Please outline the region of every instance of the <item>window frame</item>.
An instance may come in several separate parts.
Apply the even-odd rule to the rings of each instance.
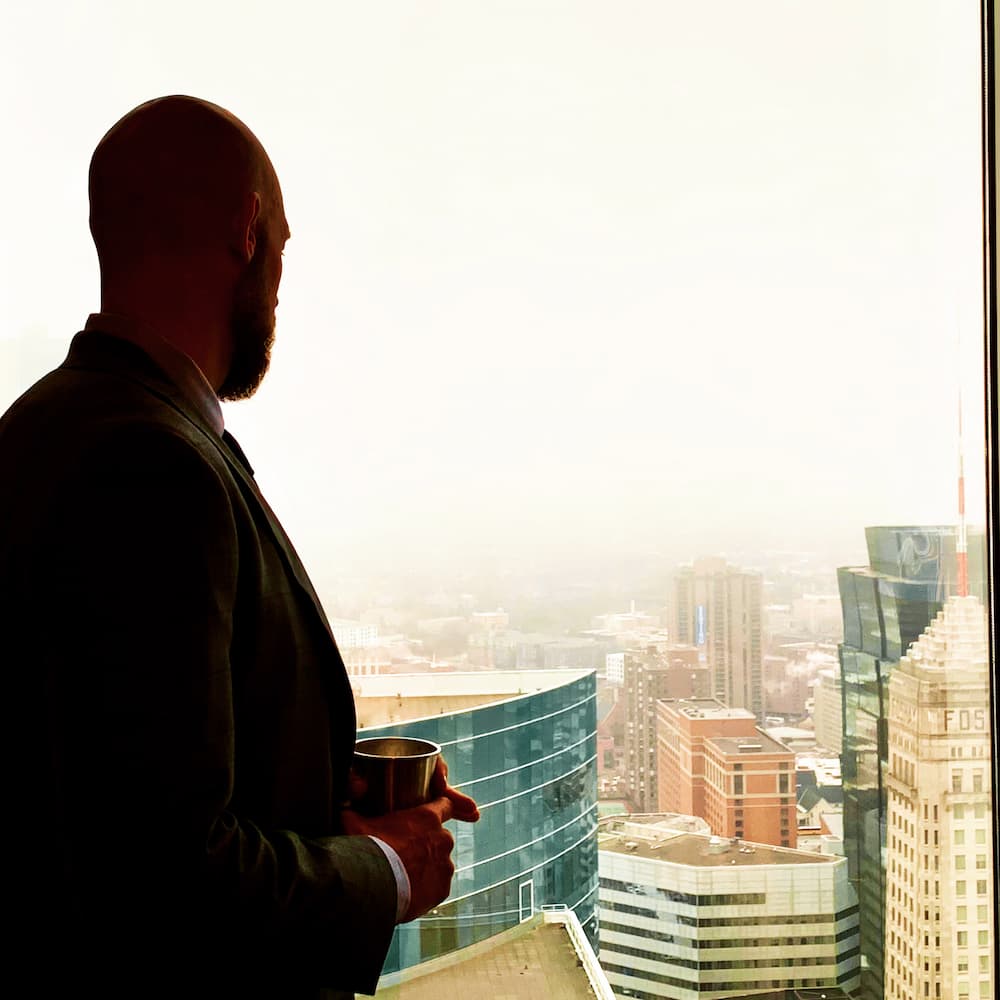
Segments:
[[[991,667],[997,663],[998,635],[997,581],[1000,577],[997,540],[1000,536],[1000,440],[998,436],[998,373],[1000,369],[1000,345],[997,320],[997,192],[1000,185],[996,144],[997,96],[997,35],[996,0],[981,0],[982,133],[983,261],[985,398],[987,483],[986,498],[987,507],[988,644]],[[990,777],[994,815],[1000,789],[1000,722],[994,677],[991,669],[989,707],[991,726],[991,748]],[[995,833],[992,839],[994,899],[1000,899],[997,891],[1000,862],[999,839]],[[1000,941],[1000,911],[993,905],[993,941]]]

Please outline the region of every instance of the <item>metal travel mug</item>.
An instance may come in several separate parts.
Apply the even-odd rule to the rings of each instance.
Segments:
[[[380,737],[359,740],[356,744],[353,765],[353,771],[367,783],[365,795],[351,804],[359,813],[372,816],[420,805],[430,799],[430,784],[441,749],[439,745],[427,740],[403,737]]]

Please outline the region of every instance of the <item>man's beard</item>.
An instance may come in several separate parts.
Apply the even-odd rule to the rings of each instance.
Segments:
[[[269,300],[264,273],[265,247],[259,242],[256,254],[236,286],[230,320],[233,343],[233,351],[227,375],[217,394],[220,400],[231,401],[247,399],[257,391],[269,367],[271,350],[275,339],[275,316]]]

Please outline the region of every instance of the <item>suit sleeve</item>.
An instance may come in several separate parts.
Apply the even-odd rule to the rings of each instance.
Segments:
[[[395,924],[396,890],[393,872],[379,847],[366,837],[310,837],[291,830],[263,829],[231,811],[236,753],[230,652],[239,564],[237,529],[229,494],[220,474],[191,443],[162,429],[139,428],[112,435],[71,471],[49,520],[38,586],[47,586],[62,625],[40,640],[50,677],[51,714],[64,742],[57,756],[66,831],[66,866],[78,894],[79,919],[100,921],[127,954],[161,965],[164,953],[195,961],[203,950],[214,968],[228,950],[233,975],[261,982],[275,977],[352,991],[373,992]]]

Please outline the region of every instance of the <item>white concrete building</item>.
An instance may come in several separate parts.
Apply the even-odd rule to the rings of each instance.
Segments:
[[[838,665],[835,669],[822,670],[815,681],[813,689],[814,694],[813,717],[817,745],[835,754],[842,752],[843,742],[842,691]]]
[[[792,626],[811,636],[839,637],[842,631],[842,614],[839,594],[808,594],[793,601],[791,609]]]
[[[925,997],[960,1000],[993,998],[993,881],[987,628],[985,611],[976,597],[953,597],[902,659],[889,680],[887,852],[884,972],[885,1000],[908,1000]]]
[[[333,619],[331,624],[338,646],[341,650],[372,647],[378,643],[379,629],[377,625],[346,619]]]
[[[608,818],[599,825],[600,961],[617,996],[679,1000],[732,1000],[789,989],[854,989],[859,981],[858,909],[844,858],[720,839],[678,830],[676,821],[661,824],[661,816]]]
[[[605,655],[606,677],[608,683],[614,686],[621,687],[624,682],[624,673],[625,655],[622,651],[617,653],[609,653]]]

